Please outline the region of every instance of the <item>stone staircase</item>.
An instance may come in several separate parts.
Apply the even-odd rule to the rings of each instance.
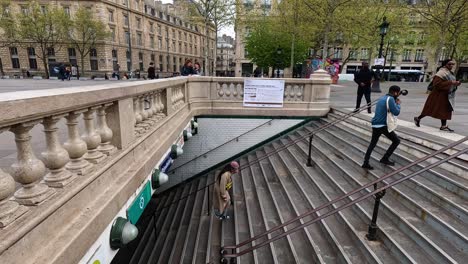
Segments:
[[[211,212],[212,188],[203,188],[214,180],[215,172],[199,177],[156,196],[155,212],[145,231],[141,230],[138,244],[132,252],[120,253],[132,255],[130,263],[219,263],[221,246],[237,244],[346,193],[434,151],[428,146],[403,139],[400,146],[392,157],[397,163],[394,168],[381,165],[378,161],[390,143],[381,139],[372,156],[371,164],[376,168],[372,171],[365,171],[360,166],[370,138],[369,129],[361,122],[349,119],[315,135],[312,149],[313,167],[306,167],[308,142],[305,140],[246,168],[233,177],[233,205],[229,214],[231,218],[225,221],[216,220]],[[375,200],[368,199],[329,217],[236,259],[239,263],[465,263],[468,253],[468,162],[460,158],[428,171],[389,189],[381,202],[378,221],[379,228],[378,241],[367,241],[366,236]],[[316,128],[339,117],[340,113],[336,112],[325,119],[315,121],[240,158],[241,167],[305,135]],[[318,213],[302,219],[272,233],[268,237],[275,236],[312,219]],[[433,163],[431,159],[392,177],[396,179]],[[241,250],[266,240],[266,236],[245,246]],[[351,201],[360,195],[355,194],[343,202]],[[112,263],[121,263],[118,254]],[[369,193],[372,189],[365,189],[361,194]],[[425,135],[418,135],[421,140],[425,139]]]

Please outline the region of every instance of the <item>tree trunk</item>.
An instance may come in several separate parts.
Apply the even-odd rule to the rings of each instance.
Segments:
[[[326,23],[324,37],[323,46],[322,59],[325,60],[328,56],[328,49],[329,41],[328,37],[330,30],[330,23]]]
[[[80,74],[82,76],[84,76],[85,71],[84,68],[85,70],[84,63],[84,57],[86,57],[82,55],[84,54],[80,52],[81,65],[81,69]]]
[[[204,71],[207,76],[210,76],[209,69],[209,55],[208,57],[209,51],[209,30],[207,18],[205,18],[205,32],[206,44],[205,42],[206,47],[205,54],[204,53],[205,60]]]
[[[47,56],[45,50],[46,49],[41,49],[43,65],[44,66],[45,74],[46,79],[49,79],[50,78],[49,73],[47,61]]]
[[[291,70],[291,77],[293,76],[294,70],[294,60],[295,44],[295,35],[294,33],[292,37],[291,50],[290,64]]]

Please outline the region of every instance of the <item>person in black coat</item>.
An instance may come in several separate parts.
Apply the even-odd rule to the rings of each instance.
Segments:
[[[362,67],[359,72],[356,73],[354,77],[354,81],[358,84],[357,96],[356,105],[356,109],[353,111],[357,112],[360,107],[361,103],[362,96],[364,95],[368,105],[368,113],[371,113],[371,105],[370,107],[371,99],[370,95],[371,93],[371,87],[372,81],[376,79],[375,74],[372,70],[369,69],[369,64],[366,62],[362,62]]]
[[[196,74],[196,73],[193,68],[191,60],[187,60],[181,70],[181,75],[184,76],[188,76]]]
[[[151,62],[147,70],[148,75],[148,79],[154,79],[156,78],[156,74],[154,66],[154,64],[155,63]]]

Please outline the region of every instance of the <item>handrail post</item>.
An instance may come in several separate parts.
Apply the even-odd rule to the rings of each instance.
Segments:
[[[378,229],[377,222],[378,214],[380,203],[380,201],[384,196],[386,192],[386,189],[375,194],[375,200],[372,218],[368,229],[368,233],[366,236],[369,241],[376,241],[377,239],[377,233]],[[377,184],[374,184],[374,189],[377,189]]]
[[[313,135],[312,133],[309,139],[309,142],[308,157],[306,166],[311,167],[313,166],[311,157],[312,145]]]
[[[208,186],[207,197],[208,195],[207,204],[207,214],[209,217],[210,213],[210,186]]]

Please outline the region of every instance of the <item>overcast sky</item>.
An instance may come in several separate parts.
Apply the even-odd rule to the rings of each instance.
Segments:
[[[234,27],[232,26],[228,26],[230,27],[226,27],[220,30],[219,35],[221,35],[225,34],[230,36],[235,37]],[[173,1],[171,0],[162,0],[163,3],[173,3]]]

